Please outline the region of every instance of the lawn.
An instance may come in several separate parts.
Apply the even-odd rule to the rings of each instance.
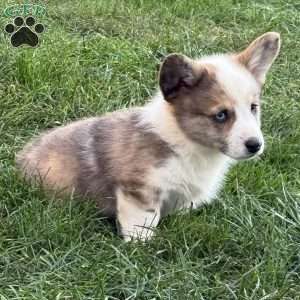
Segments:
[[[300,99],[300,3],[296,1],[226,1],[193,0],[159,1],[142,0],[62,1],[55,0],[46,4],[48,15],[39,19],[47,29],[41,34],[42,42],[38,48],[12,48],[4,32],[0,36],[0,218],[0,300],[24,299],[28,300],[59,299],[246,299],[300,299]],[[113,225],[99,216],[93,203],[71,199],[64,201],[47,197],[41,188],[29,186],[19,177],[14,165],[14,155],[30,137],[42,130],[60,125],[76,119],[145,103],[155,90],[159,62],[167,53],[178,52],[194,57],[217,52],[240,50],[256,37],[267,31],[279,31],[283,38],[282,50],[269,75],[263,93],[263,128],[267,142],[266,150],[260,159],[241,163],[231,170],[223,190],[214,204],[189,213],[170,216],[162,221],[153,240],[147,243],[125,243],[115,234]],[[2,28],[11,20],[2,16],[0,21]],[[0,0],[1,11],[9,2]]]

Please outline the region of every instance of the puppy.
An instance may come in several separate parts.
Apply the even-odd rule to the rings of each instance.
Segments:
[[[121,234],[126,240],[137,239],[145,240],[151,236],[161,217],[179,209],[196,208],[205,203],[209,203],[215,196],[229,167],[234,161],[248,159],[263,152],[264,141],[260,126],[260,93],[268,71],[279,52],[280,46],[280,34],[273,32],[269,32],[257,38],[243,51],[239,53],[214,55],[194,60],[180,54],[172,54],[166,57],[161,66],[159,76],[159,84],[160,90],[146,106],[108,114],[104,116],[81,120],[47,132],[34,139],[17,156],[17,164],[27,180],[34,181],[41,179],[45,188],[66,193],[75,193],[81,196],[95,199],[102,214],[115,217]]]

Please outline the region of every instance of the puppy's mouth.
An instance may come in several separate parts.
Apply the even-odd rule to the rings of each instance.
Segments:
[[[236,156],[238,155],[233,155],[227,152],[223,152],[224,154],[232,159],[239,161],[250,160],[254,159],[260,156],[263,152],[264,151],[260,151],[256,153],[247,153],[242,155]]]
[[[247,160],[251,160],[256,158],[260,155],[258,154],[250,154],[243,156],[235,158],[235,159],[240,161]]]

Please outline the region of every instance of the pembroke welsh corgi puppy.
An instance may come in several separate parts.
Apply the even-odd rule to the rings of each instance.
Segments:
[[[192,59],[180,54],[171,54],[162,62],[159,75],[159,91],[147,105],[75,122],[47,132],[36,138],[17,155],[17,164],[27,179],[36,180],[42,179],[42,183],[48,190],[57,190],[67,193],[75,193],[83,197],[94,198],[105,216],[115,216],[121,235],[127,240],[133,238],[146,239],[151,236],[161,217],[177,209],[196,208],[205,203],[209,203],[215,196],[232,161],[247,159],[262,153],[264,148],[264,141],[260,126],[260,95],[266,74],[279,52],[280,46],[280,34],[273,32],[269,32],[257,38],[241,53],[219,54],[196,59]]]

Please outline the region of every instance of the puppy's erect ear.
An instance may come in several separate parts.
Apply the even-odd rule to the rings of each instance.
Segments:
[[[179,54],[171,54],[166,57],[161,66],[159,76],[159,85],[165,99],[170,102],[175,98],[182,92],[187,91],[197,84],[200,77],[199,70],[195,70],[193,67],[193,61],[187,57],[183,55]]]
[[[255,40],[242,52],[237,54],[237,58],[239,62],[245,66],[254,76],[259,83],[263,84],[265,80],[265,77],[268,71],[279,52],[280,48],[280,34],[275,32],[268,32],[259,37]]]

